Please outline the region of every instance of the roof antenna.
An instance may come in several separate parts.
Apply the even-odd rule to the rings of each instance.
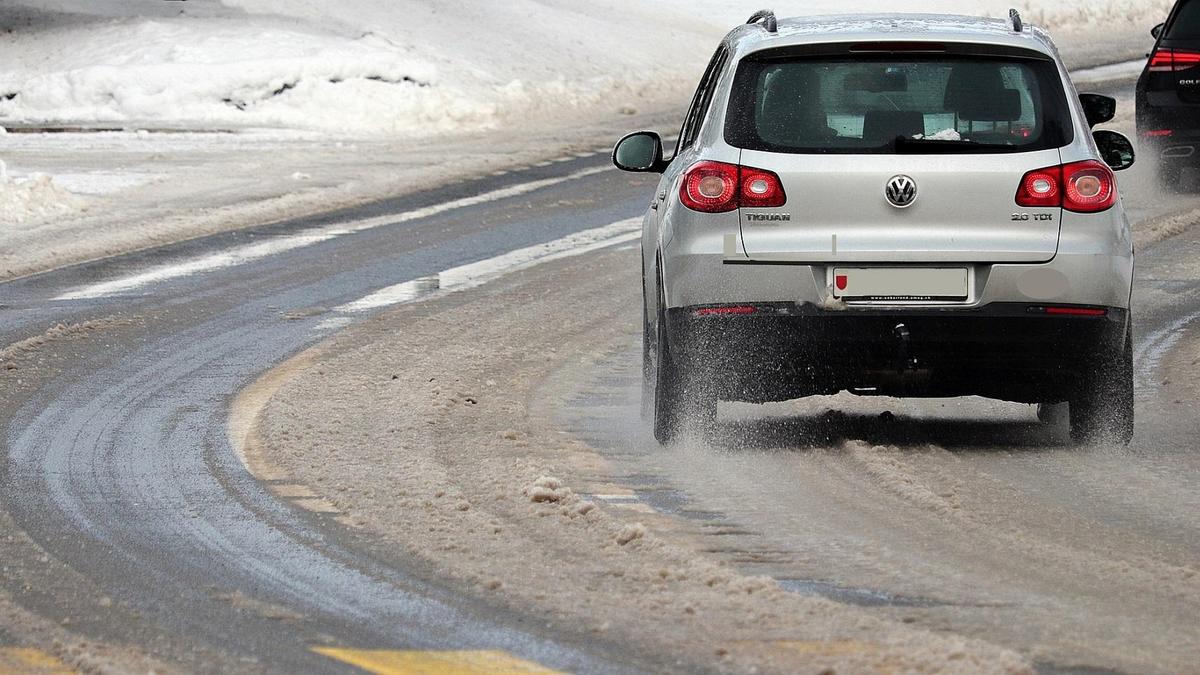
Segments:
[[[1023,27],[1024,25],[1020,14],[1017,9],[1013,8],[1009,10],[1009,17],[1013,31],[1019,33],[1023,31]]]
[[[777,20],[774,12],[768,9],[764,9],[754,13],[747,22],[748,25],[759,23],[761,20],[766,31],[770,33],[777,33]]]

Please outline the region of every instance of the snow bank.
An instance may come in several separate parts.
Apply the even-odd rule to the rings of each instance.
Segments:
[[[28,177],[16,178],[9,176],[5,164],[0,160],[0,227],[41,222],[57,216],[73,213],[83,207],[83,200],[54,183],[50,175],[36,174]]]
[[[201,18],[193,21],[124,20],[57,29],[17,37],[2,50],[8,69],[0,75],[0,103],[0,116],[7,120],[77,122],[161,122],[197,126],[278,127],[338,131],[347,129],[388,133],[486,127],[494,118],[495,106],[438,81],[438,71],[430,62],[414,58],[382,37],[366,34],[355,38],[275,27],[268,23]]]
[[[447,2],[443,0],[197,0],[187,3],[130,3],[117,0],[19,0],[0,12],[0,27],[13,29],[0,44],[0,123],[94,123],[235,128],[262,127],[311,130],[332,134],[409,137],[537,124],[567,112],[597,108],[606,115],[675,99],[690,88],[719,37],[764,3],[715,0],[527,0]],[[1165,15],[1171,0],[1016,0],[1029,20],[1049,28],[1110,38],[1112,25],[1148,27]],[[852,5],[840,0],[774,2],[780,16],[863,11],[916,11],[1005,16],[1011,0],[863,0]]]
[[[726,25],[744,20],[759,4],[773,6],[779,16],[801,16],[855,12],[915,12],[964,14],[1007,18],[1008,9],[1014,7],[1020,11],[1027,24],[1032,23],[1054,31],[1077,31],[1095,29],[1097,39],[1111,38],[1115,26],[1122,27],[1126,24],[1145,25],[1145,30],[1164,19],[1175,0],[860,0],[852,3],[845,0],[822,0],[775,2],[724,2],[720,0],[659,0],[660,4],[672,6],[685,11],[691,8],[692,13],[717,18]]]

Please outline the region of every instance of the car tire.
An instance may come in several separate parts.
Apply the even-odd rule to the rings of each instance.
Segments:
[[[1064,402],[1044,402],[1037,405],[1037,417],[1040,422],[1047,425],[1054,426],[1061,424],[1069,417],[1068,405]]]
[[[655,331],[655,366],[654,370],[655,382],[653,400],[653,429],[656,440],[661,444],[666,445],[686,435],[709,432],[716,418],[717,402],[702,380],[682,355],[673,352],[666,324],[666,314],[662,300],[660,286]]]
[[[650,420],[654,413],[654,401],[656,382],[656,372],[655,355],[657,342],[654,338],[655,326],[644,320],[643,324],[642,345],[642,372],[640,413],[642,420]]]
[[[1110,349],[1091,367],[1083,375],[1079,392],[1069,403],[1070,436],[1076,443],[1127,445],[1131,442],[1134,431],[1134,395],[1131,333],[1127,330],[1123,346],[1118,349]]]

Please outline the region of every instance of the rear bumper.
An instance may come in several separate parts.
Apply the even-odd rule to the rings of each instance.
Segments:
[[[1104,350],[1123,347],[1129,314],[1124,308],[1104,308],[1104,316],[1070,316],[1045,314],[1043,305],[999,303],[971,309],[882,310],[874,309],[823,310],[809,303],[767,303],[748,314],[716,314],[700,312],[714,307],[691,307],[668,310],[667,318],[672,351],[688,361],[687,366],[701,371],[722,399],[763,402],[847,390],[868,394],[908,396],[950,396],[977,395],[1029,403],[1067,400],[1078,386],[1080,373]]]
[[[1186,166],[1200,166],[1200,135],[1177,134],[1167,137],[1142,137],[1142,142],[1151,158],[1161,163],[1176,164]]]
[[[1168,161],[1174,163],[1200,165],[1200,105],[1190,105],[1180,102],[1176,105],[1161,105],[1153,106],[1143,101],[1138,104],[1137,119],[1137,132],[1138,140],[1149,156],[1160,161]],[[1173,97],[1175,92],[1156,92],[1156,94],[1166,94]]]
[[[972,288],[970,302],[956,307],[973,309],[1005,302],[1076,304],[1120,308],[1129,308],[1134,265],[1132,235],[1122,206],[1097,214],[1061,213],[1057,249],[1049,261],[1004,263],[962,261],[971,270]],[[720,227],[695,228],[675,238],[660,250],[666,307],[682,307],[749,302],[775,302],[819,305],[828,299],[836,266],[923,266],[935,264],[924,260],[922,252],[900,250],[892,263],[859,262],[850,257],[834,262],[806,261],[800,251],[794,261],[762,264],[742,255],[741,244],[731,230]],[[1004,249],[1007,212],[998,215],[995,248]],[[647,281],[656,278],[652,266],[647,268]],[[647,297],[653,297],[655,289],[647,287]],[[726,250],[732,238],[733,256]]]
[[[1155,124],[1151,123],[1139,130],[1138,140],[1147,156],[1158,161],[1167,161],[1184,164],[1200,164],[1200,126],[1194,126],[1196,122],[1190,122],[1187,128],[1163,123]],[[1169,130],[1171,135],[1160,135]]]

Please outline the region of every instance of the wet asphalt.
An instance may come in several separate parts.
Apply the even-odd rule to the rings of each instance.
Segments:
[[[240,265],[91,299],[54,300],[72,289],[244,245],[295,235],[327,224],[389,215],[604,164],[602,153],[311,219],[298,220],[90,263],[0,284],[0,344],[35,336],[57,324],[95,325],[85,338],[54,341],[0,376],[1,498],[8,515],[52,560],[28,562],[56,580],[32,590],[0,573],[9,591],[29,608],[95,640],[138,645],[164,660],[192,670],[338,671],[346,668],[310,650],[321,645],[367,649],[498,649],[546,666],[579,672],[631,671],[633,655],[611,645],[545,634],[540,623],[467,601],[441,586],[414,562],[389,558],[348,527],[283,504],[247,473],[232,448],[225,428],[232,396],[268,369],[325,336],[329,310],[384,287],[638,215],[652,187],[614,170],[516,197],[350,234]],[[7,556],[39,555],[15,546]]]

